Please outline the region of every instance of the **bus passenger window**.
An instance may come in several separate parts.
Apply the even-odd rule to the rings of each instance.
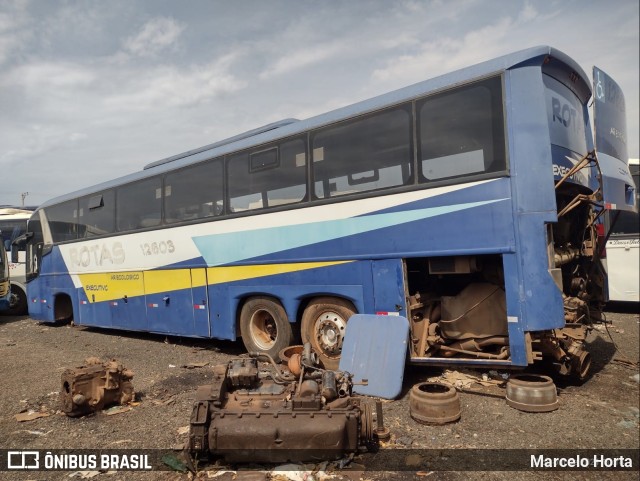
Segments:
[[[475,175],[487,172],[497,172],[506,170],[501,79],[496,77],[428,97],[417,104],[420,138],[419,151],[421,182]]]
[[[85,197],[79,200],[80,205],[78,222],[80,238],[85,238],[112,233],[115,231],[115,191],[111,190]]]
[[[315,184],[315,197],[326,198],[348,194],[407,185],[413,183],[412,166],[412,135],[410,106],[405,105],[320,130],[312,134],[311,138],[313,157],[312,162]]]
[[[165,216],[165,222],[171,223],[220,215],[223,213],[223,165],[221,159],[215,159],[165,175],[165,194],[164,198]]]
[[[161,179],[157,177],[136,182],[117,188],[117,231],[124,231],[156,226],[160,224],[161,201]]]
[[[228,179],[229,201],[231,212],[239,212],[291,204],[300,202],[306,198],[306,152],[305,143],[302,138],[293,138],[268,147],[262,147],[253,152],[246,151],[229,156],[228,167]]]
[[[44,208],[47,218],[53,242],[62,242],[77,239],[78,237],[77,223],[78,217],[78,200],[73,200],[49,207]]]

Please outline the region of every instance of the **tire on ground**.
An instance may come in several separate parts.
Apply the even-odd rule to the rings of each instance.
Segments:
[[[242,307],[240,315],[240,333],[244,344],[248,352],[266,352],[276,360],[279,351],[290,345],[292,338],[292,329],[285,310],[275,298],[259,296],[248,299]]]
[[[357,312],[351,302],[337,297],[321,297],[312,300],[303,313],[301,324],[301,335],[303,343],[310,342],[313,350],[317,353],[324,367],[333,370],[338,369],[341,352],[348,319]]]

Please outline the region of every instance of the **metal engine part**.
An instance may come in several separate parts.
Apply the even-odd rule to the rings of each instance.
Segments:
[[[571,376],[579,380],[583,380],[587,378],[591,364],[591,356],[586,349],[586,338],[591,326],[579,323],[567,323],[563,329],[556,329],[544,336],[540,337],[539,344],[541,352],[553,360],[553,364],[557,372],[564,376]]]
[[[508,335],[506,308],[506,296],[504,290],[497,286],[487,283],[472,283],[463,289],[457,296],[451,297],[446,296],[442,297],[442,318],[439,324],[441,333],[445,338],[459,340],[463,339],[480,338]]]
[[[445,424],[459,420],[461,416],[461,405],[459,396],[455,388],[441,383],[424,382],[414,385],[410,392],[409,402],[410,414],[412,418],[420,423],[427,424]]]
[[[506,390],[506,400],[508,405],[521,411],[528,412],[549,412],[558,409],[558,403],[556,387],[551,378],[547,376],[535,374],[518,374],[510,377]]]
[[[65,370],[61,376],[62,386],[60,397],[61,403],[61,410],[70,417],[75,417],[95,412],[113,404],[125,404],[134,400],[135,392],[131,381],[134,373],[125,367],[115,359],[105,362],[97,358],[87,358],[83,366]]]
[[[199,387],[190,422],[189,449],[195,457],[209,453],[228,462],[299,462],[342,458],[345,454],[369,447],[375,438],[372,408],[351,395],[352,382],[348,373],[334,372],[311,367],[305,363],[299,376],[295,376],[269,358],[270,363],[264,367],[256,360],[265,354],[251,353],[252,359],[238,359],[215,367],[213,383]]]

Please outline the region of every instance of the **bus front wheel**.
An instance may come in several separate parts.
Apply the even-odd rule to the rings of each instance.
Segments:
[[[25,292],[19,287],[15,285],[11,285],[10,303],[10,307],[7,313],[14,316],[27,314],[28,307],[27,304],[27,300]]]
[[[285,311],[281,304],[275,299],[267,297],[255,297],[249,299],[242,307],[240,315],[240,333],[244,344],[248,352],[264,352],[275,358],[281,350],[288,346],[292,340],[292,329]]]
[[[303,343],[311,343],[312,348],[318,355],[324,367],[331,370],[338,369],[340,357],[348,320],[356,311],[352,303],[340,298],[325,297],[314,299],[304,310],[301,323],[301,334]]]

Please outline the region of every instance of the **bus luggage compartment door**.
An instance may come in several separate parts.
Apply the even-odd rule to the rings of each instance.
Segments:
[[[206,304],[200,301],[206,300],[206,275],[203,269],[175,269],[169,270],[148,271],[144,273],[147,315],[149,326],[149,331],[163,333],[193,336],[208,336],[208,310]],[[195,279],[195,292],[192,292],[192,273]]]
[[[107,273],[81,275],[82,288],[78,295],[80,324],[101,327],[113,327],[134,330],[146,330],[147,326],[145,312],[143,274],[139,272]]]

